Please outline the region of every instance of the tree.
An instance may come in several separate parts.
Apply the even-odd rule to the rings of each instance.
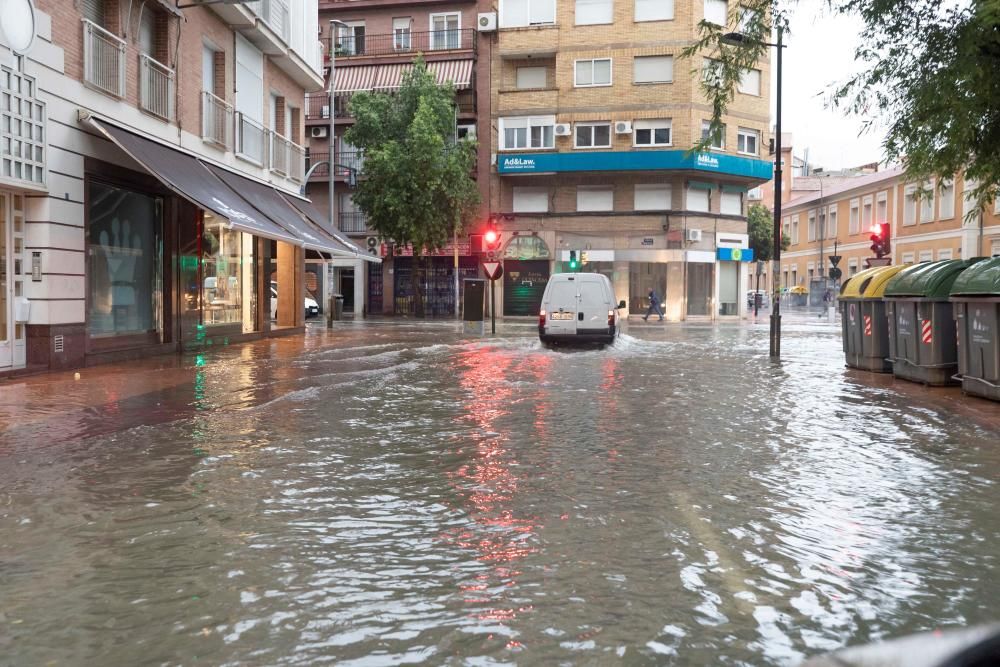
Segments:
[[[424,316],[423,286],[427,269],[427,253],[438,250],[471,221],[479,201],[479,192],[472,175],[476,154],[476,142],[469,140],[455,141],[454,88],[438,85],[420,56],[409,71],[404,74],[401,87],[395,93],[377,92],[358,92],[349,106],[356,123],[345,133],[345,140],[365,152],[363,178],[358,181],[353,200],[366,215],[371,228],[398,246],[412,245],[414,256],[415,315]]]
[[[748,221],[749,246],[753,251],[755,260],[766,261],[773,259],[773,232],[774,218],[770,210],[762,204],[754,204],[749,207],[747,220]],[[788,235],[782,233],[782,251],[786,250],[790,246],[791,240]]]
[[[866,128],[876,121],[888,128],[883,146],[887,160],[904,164],[909,179],[921,182],[931,177],[952,178],[960,172],[977,183],[971,193],[981,207],[995,198],[1000,177],[1000,76],[1000,4],[995,0],[972,0],[960,4],[938,0],[828,0],[828,6],[833,12],[860,16],[865,25],[855,56],[861,70],[830,91],[832,103],[848,112],[867,117]],[[716,65],[702,80],[702,89],[713,108],[712,132],[718,132],[743,70],[752,67],[767,54],[772,30],[788,28],[788,11],[769,0],[744,0],[730,20],[746,37],[740,45],[732,45],[722,38],[730,29],[702,21],[699,38],[681,54],[689,58],[711,57]],[[695,147],[701,151],[709,144],[705,139]],[[795,47],[807,52],[807,44]]]

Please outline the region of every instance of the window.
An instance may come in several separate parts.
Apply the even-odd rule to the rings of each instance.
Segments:
[[[728,9],[726,0],[704,0],[704,16],[705,20],[718,25],[725,26],[727,23]]]
[[[849,224],[849,234],[857,234],[860,230],[860,218],[859,199],[853,199],[850,201]]]
[[[634,83],[664,83],[673,81],[673,60],[672,56],[643,56],[634,58]]]
[[[816,240],[816,217],[814,211],[810,211],[808,214],[807,231],[807,241],[812,241]]]
[[[456,135],[458,140],[469,139],[475,139],[477,135],[476,129],[476,125],[474,122],[458,123],[456,129]]]
[[[671,207],[671,188],[669,184],[636,184],[634,198],[634,210],[638,211],[647,210],[669,210]]]
[[[547,75],[545,66],[533,66],[529,67],[518,67],[516,71],[516,88],[521,89],[536,89],[545,88],[547,83]]]
[[[635,120],[634,129],[634,146],[667,146],[671,145],[671,119],[647,120]]]
[[[104,0],[82,0],[79,4],[80,10],[84,18],[102,27],[105,27],[105,21]]]
[[[550,116],[537,117],[500,118],[500,139],[501,149],[505,150],[531,148],[554,148],[554,132],[555,116]]]
[[[635,0],[635,16],[634,20],[637,22],[645,21],[672,20],[674,17],[674,5],[673,0]]]
[[[591,187],[579,186],[577,189],[577,211],[613,211],[613,190],[609,187]]]
[[[708,212],[710,205],[710,190],[699,185],[689,184],[686,191],[686,208],[691,211],[702,212]]]
[[[703,58],[702,76],[703,80],[707,82],[711,85],[717,86],[721,86],[721,64],[718,60],[707,58]]]
[[[342,26],[337,26],[337,41],[335,47],[335,51],[337,55],[361,55],[365,53],[365,25],[364,21],[357,21],[353,22],[348,22]]]
[[[799,244],[799,215],[792,216],[792,225],[791,244]]]
[[[955,213],[955,188],[954,181],[950,179],[940,181],[939,190],[939,219],[943,220],[953,218]]]
[[[592,60],[579,60],[575,61],[575,86],[579,87],[598,86],[607,86],[611,85],[611,59],[594,59]]]
[[[904,188],[903,225],[912,225],[916,224],[917,217],[916,189],[916,185],[909,185]]]
[[[721,150],[725,150],[725,125],[722,125],[716,138],[715,136],[710,144],[710,148]],[[702,120],[701,135],[702,139],[707,138],[711,127],[711,121]]]
[[[902,263],[907,264],[913,263],[915,257],[913,252],[902,253]]]
[[[742,73],[738,88],[739,92],[742,93],[756,96],[760,96],[761,74],[760,70],[748,69]]]
[[[923,187],[924,191],[921,196],[920,205],[920,223],[926,223],[934,220],[934,185],[933,181],[926,181]]]
[[[862,210],[861,227],[860,231],[867,232],[873,227],[872,206],[872,196],[867,196],[863,198]]]
[[[731,215],[742,215],[742,193],[736,192],[729,192],[723,191],[721,195],[720,209],[720,213]]]
[[[515,213],[520,212],[524,213],[531,212],[547,212],[549,208],[549,199],[548,190],[541,188],[519,187],[513,187],[513,204],[512,209]]]
[[[393,18],[393,46],[394,50],[407,51],[411,49],[411,17]]]
[[[596,122],[594,123],[577,123],[575,126],[575,148],[607,148],[611,146],[610,131],[610,124],[605,122]]]
[[[755,10],[744,7],[739,7],[738,12],[737,33],[749,34],[754,23],[759,20],[760,12]]]
[[[762,201],[763,197],[763,191],[760,185],[750,189],[749,189],[747,193],[747,197],[748,201]]]
[[[848,262],[848,276],[850,277],[855,275],[858,271],[858,260],[855,258],[851,258]]]
[[[919,262],[928,262],[933,261],[933,250],[922,250],[919,254]]]
[[[148,56],[155,57],[154,53],[156,33],[156,13],[149,8],[143,8],[146,10],[141,12],[139,25],[138,42],[140,53],[144,54]]]
[[[743,128],[739,128],[737,138],[737,152],[742,154],[757,155],[759,143],[759,131]]]
[[[576,0],[575,7],[575,25],[612,24],[612,0]]]
[[[782,227],[782,231],[783,235],[790,237],[791,229],[791,225],[790,218],[787,217],[783,219]]]
[[[831,205],[828,210],[826,229],[826,239],[833,239],[837,237],[838,233],[838,228],[837,209],[836,205]]]
[[[877,196],[877,211],[876,209],[877,220],[881,223],[888,222],[887,204],[888,194],[887,192],[880,192]]]
[[[460,14],[456,12],[454,13],[430,14],[430,50],[446,50],[457,49],[461,47]]]
[[[216,80],[215,63],[216,51],[207,45],[203,45],[202,70],[202,90],[215,94],[216,89]]]
[[[826,233],[826,211],[822,208],[818,210],[817,220],[816,237],[818,239],[823,239],[827,238]]]
[[[555,24],[555,0],[500,0],[499,9],[499,19],[500,27],[510,27]]]
[[[943,249],[938,251],[938,261],[945,260],[950,260],[954,257],[951,249]]]

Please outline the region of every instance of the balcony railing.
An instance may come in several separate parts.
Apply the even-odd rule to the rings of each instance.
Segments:
[[[267,165],[267,139],[268,131],[260,124],[241,113],[237,113],[235,124],[236,145],[235,149],[236,155],[261,167]]]
[[[166,120],[172,120],[174,115],[174,91],[175,75],[174,70],[164,65],[146,54],[140,54],[139,66],[140,106],[144,111]]]
[[[267,25],[287,43],[289,43],[291,29],[290,13],[287,0],[256,0],[247,4]]]
[[[202,91],[202,137],[204,141],[212,143],[228,151],[232,150],[233,122],[233,107],[229,104],[208,91]]]
[[[306,110],[305,114],[307,120],[329,119],[329,94],[326,92],[318,92],[316,93],[307,93],[306,98]],[[335,97],[335,113],[338,118],[345,118],[350,117],[348,106],[352,95],[351,93],[338,93]]]
[[[126,69],[125,62],[126,42],[87,19],[83,19],[84,43],[84,78],[85,84],[112,96],[121,98],[125,96]]]
[[[341,212],[338,217],[340,231],[347,233],[363,233],[367,232],[367,225],[365,213],[358,211],[350,211],[348,212]]]
[[[298,182],[302,182],[304,175],[305,149],[279,134],[270,132],[271,143],[270,150],[270,170]]]
[[[361,175],[364,161],[363,152],[359,150],[353,151],[340,151],[336,153],[336,160],[335,177],[341,179],[348,179],[349,171],[353,169],[357,175]],[[319,163],[327,161],[328,153],[310,152],[307,168]],[[312,173],[311,179],[325,179],[329,177],[329,165],[323,164]]]
[[[466,50],[476,52],[476,29],[451,29],[420,32],[403,32],[384,34],[338,35],[334,41],[334,51],[337,58],[346,58],[362,56],[375,56],[426,53],[441,51]],[[328,36],[325,40],[326,52],[330,53],[330,40]]]

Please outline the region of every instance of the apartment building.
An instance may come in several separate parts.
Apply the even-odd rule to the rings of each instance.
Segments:
[[[490,34],[478,31],[479,13],[489,9],[484,0],[319,0],[319,16],[325,55],[326,86],[330,84],[330,70],[334,73],[334,124],[333,151],[334,207],[339,229],[373,256],[384,258],[382,265],[347,259],[335,259],[335,289],[345,296],[345,312],[412,315],[414,308],[414,271],[412,248],[393,248],[370,229],[364,215],[352,201],[352,183],[365,176],[363,152],[345,142],[343,135],[352,122],[349,101],[359,91],[395,91],[419,53],[440,84],[450,83],[456,91],[455,138],[489,136],[489,86]],[[310,175],[306,192],[325,211],[329,201],[330,94],[323,90],[307,96],[306,121],[309,134],[309,164],[317,166]],[[426,311],[429,316],[451,315],[454,311],[454,246],[449,244],[431,258],[425,291]],[[467,235],[457,240],[460,278],[479,276],[479,258],[471,251]],[[475,176],[481,186],[484,221],[488,213],[489,143],[481,141]]]
[[[535,315],[549,274],[566,270],[572,251],[587,263],[582,269],[607,274],[632,314],[645,313],[650,287],[665,301],[668,319],[740,317],[745,311],[748,249],[746,222],[747,191],[770,178],[773,163],[767,157],[769,117],[769,61],[747,71],[724,119],[724,135],[708,153],[688,152],[707,130],[712,110],[699,85],[714,67],[710,58],[681,59],[678,53],[695,39],[702,18],[735,28],[736,4],[722,0],[667,1],[655,0],[500,0],[491,70],[491,133],[480,140],[491,143],[495,164],[490,191],[491,210],[500,214],[506,243],[504,252],[503,315]]]
[[[782,254],[780,282],[783,287],[802,286],[810,290],[810,303],[821,302],[823,291],[837,286],[827,279],[831,254],[842,256],[839,265],[845,279],[866,268],[866,260],[872,256],[870,235],[873,225],[889,222],[891,230],[891,259],[894,264],[1000,255],[1000,203],[991,204],[984,210],[976,210],[966,193],[974,186],[961,178],[932,180],[924,183],[909,183],[900,167],[879,172],[854,177],[820,192],[812,192],[792,200],[782,211],[782,227],[791,240],[791,246]]]
[[[359,250],[329,230],[326,218],[298,193],[304,174],[304,93],[322,87],[320,43],[317,38],[316,0],[258,0],[253,2],[201,4],[158,0],[36,0],[34,43],[3,52],[0,77],[4,127],[0,171],[0,373],[75,367],[303,330],[306,256],[357,256]]]

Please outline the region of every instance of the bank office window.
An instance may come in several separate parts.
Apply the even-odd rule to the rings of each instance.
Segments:
[[[638,147],[645,146],[668,146],[672,145],[672,123],[671,119],[643,119],[635,121],[634,126],[634,145]]]
[[[604,122],[588,122],[584,123],[576,123],[574,130],[575,141],[574,148],[609,148],[611,145],[610,123]]]
[[[686,207],[688,211],[703,212],[708,212],[710,207],[710,203],[711,185],[697,182],[689,182],[686,191]]]
[[[742,154],[757,155],[759,150],[759,139],[760,135],[759,131],[745,128],[739,128],[737,138],[737,152]]]
[[[582,186],[578,186],[577,191],[577,211],[613,211],[613,188],[601,186],[594,187]]]
[[[673,81],[673,57],[668,55],[662,55],[658,56],[638,56],[634,58],[634,83],[669,83]]]
[[[709,145],[710,148],[720,150],[725,150],[725,137],[726,127],[723,123],[720,128],[717,136],[713,137]],[[709,138],[709,134],[711,130],[711,121],[703,120],[701,127],[701,136],[702,140]]]
[[[513,193],[512,210],[516,213],[532,213],[547,212],[549,209],[549,194],[547,189],[543,188],[519,187],[513,187]]]
[[[500,138],[501,148],[505,150],[533,148],[554,148],[554,134],[555,116],[545,116],[541,117],[526,117],[500,118]]]
[[[612,62],[610,58],[604,59],[595,59],[579,60],[575,61],[575,87],[583,87],[610,86],[612,82],[611,65]]]
[[[674,4],[673,0],[635,0],[634,8],[635,12],[634,19],[636,22],[670,20],[674,19]]]
[[[607,24],[612,23],[612,0],[576,0],[575,5],[575,25],[581,25]]]
[[[88,333],[93,338],[156,333],[161,331],[164,300],[162,277],[163,240],[162,229],[163,199],[113,185],[91,180],[88,187]]]
[[[519,27],[535,25],[550,25],[555,23],[555,0],[500,0],[499,7],[499,27]]]

